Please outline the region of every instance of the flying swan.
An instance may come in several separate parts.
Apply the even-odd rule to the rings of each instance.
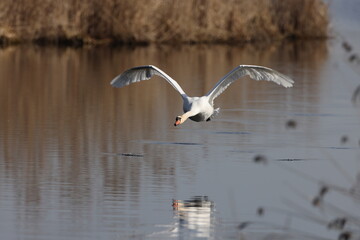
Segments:
[[[111,85],[115,87],[123,87],[135,82],[139,82],[143,80],[148,80],[155,75],[158,75],[168,81],[180,94],[183,100],[183,108],[184,114],[176,117],[174,126],[177,126],[183,123],[189,118],[194,121],[198,122],[211,120],[218,112],[220,108],[214,109],[213,105],[214,99],[220,95],[229,85],[238,79],[247,75],[254,80],[265,80],[274,82],[287,88],[293,86],[294,81],[288,77],[272,69],[266,67],[253,65],[239,65],[221,79],[218,82],[207,94],[201,97],[189,97],[183,90],[177,82],[157,67],[150,65],[145,66],[140,66],[129,69],[116,77],[111,81]]]

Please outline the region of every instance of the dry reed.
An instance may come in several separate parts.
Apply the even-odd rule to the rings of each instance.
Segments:
[[[46,0],[1,0],[0,5],[0,42],[16,42],[31,41],[61,43],[101,43],[105,42],[140,43],[159,42],[164,43],[188,43],[233,42],[267,40],[287,38],[300,38],[327,37],[328,13],[327,5],[320,0],[229,0],[225,1],[217,0],[151,0],[147,1],[133,0],[106,0],[102,1],[92,0],[64,0],[60,1]]]

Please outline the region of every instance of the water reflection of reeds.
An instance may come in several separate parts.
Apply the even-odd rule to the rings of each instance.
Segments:
[[[61,48],[11,47],[0,50],[0,108],[3,112],[0,116],[0,176],[13,183],[17,204],[24,206],[40,206],[47,195],[54,196],[60,205],[83,206],[75,209],[73,214],[79,213],[86,214],[84,208],[90,208],[95,186],[99,185],[103,186],[103,198],[112,201],[125,201],[130,198],[136,204],[143,184],[141,177],[145,174],[153,174],[154,186],[174,186],[174,176],[179,165],[191,175],[196,173],[192,168],[196,165],[187,151],[187,146],[169,146],[163,147],[156,144],[141,144],[140,140],[149,140],[178,142],[171,124],[174,116],[182,109],[180,99],[162,79],[156,79],[124,89],[112,89],[109,84],[110,80],[122,70],[136,65],[153,64],[160,67],[180,83],[190,95],[198,95],[207,92],[218,79],[238,64],[256,64],[272,67],[291,76],[296,76],[296,86],[303,93],[294,97],[293,101],[301,101],[308,96],[315,96],[319,83],[314,77],[311,89],[304,81],[310,81],[303,69],[311,69],[313,76],[319,72],[327,55],[326,42],[281,42],[268,45],[219,46],[187,46],[175,48],[167,46],[154,46],[134,48],[87,48],[81,49]],[[243,81],[220,98],[219,103],[227,107],[244,107],[250,101],[262,101],[264,96],[252,93],[270,87],[254,81]],[[185,140],[202,144],[190,147],[200,156],[206,156],[206,140],[198,139],[194,136],[187,136]],[[112,154],[132,153],[145,156],[140,158],[113,155]],[[284,94],[281,99],[286,102],[288,97]],[[110,208],[103,210],[111,215]],[[150,152],[154,155],[145,155]]]
[[[153,134],[165,137],[168,130],[157,126],[166,125],[172,117],[171,113],[177,113],[181,108],[181,103],[162,79],[152,80],[139,86],[120,90],[110,88],[108,81],[121,71],[131,66],[149,63],[160,66],[181,83],[191,96],[206,92],[225,73],[240,63],[257,64],[276,68],[290,76],[297,75],[296,86],[304,91],[304,95],[316,95],[308,91],[316,91],[316,87],[302,89],[305,72],[297,72],[298,66],[311,66],[312,71],[319,69],[322,61],[326,56],[326,45],[322,42],[303,43],[293,42],[279,45],[232,47],[228,46],[200,47],[188,46],[175,49],[164,47],[105,49],[91,49],[9,48],[2,50],[0,57],[1,67],[1,108],[4,112],[1,117],[5,159],[7,161],[25,158],[46,162],[45,154],[50,150],[60,152],[59,156],[66,154],[77,154],[70,159],[80,159],[92,152],[129,152],[126,145],[130,139],[152,139]],[[251,94],[251,88],[268,88],[256,82],[250,81],[240,89],[245,98],[260,98]],[[222,96],[222,102],[233,102],[234,95],[240,91],[237,87]],[[295,67],[282,67],[279,62],[291,62]],[[183,63],[191,63],[185,68]],[[241,107],[241,102],[233,104]],[[77,160],[71,164],[80,164]],[[118,145],[119,139],[123,144]]]

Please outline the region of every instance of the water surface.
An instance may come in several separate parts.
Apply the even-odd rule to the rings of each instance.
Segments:
[[[195,238],[232,239],[245,236],[251,239],[273,234],[290,234],[300,239],[307,235],[335,238],[340,232],[326,229],[327,222],[338,215],[331,207],[321,211],[311,205],[322,181],[348,188],[356,186],[356,175],[359,171],[360,107],[351,101],[352,93],[360,83],[358,75],[347,62],[340,41],[309,41],[304,42],[284,42],[267,45],[223,46],[189,46],[177,47],[163,46],[104,48],[86,48],[80,49],[25,46],[8,47],[0,50],[0,194],[0,231],[4,239],[180,239]],[[187,122],[178,128],[173,126],[174,119],[182,110],[181,99],[171,86],[159,77],[118,90],[110,86],[111,79],[127,68],[146,64],[156,65],[178,81],[189,96],[205,94],[220,78],[239,64],[252,64],[269,66],[295,79],[295,88],[286,89],[270,82],[257,82],[246,78],[233,84],[216,101],[216,106],[221,107],[221,112],[213,121],[205,123]],[[351,213],[359,209],[359,203],[335,193],[326,198],[333,204]],[[172,206],[173,199],[191,203],[196,197],[207,200],[195,205]],[[314,214],[324,222],[311,220],[309,214]],[[253,161],[259,155],[264,156],[264,161]],[[259,206],[263,211],[263,216],[258,216]]]

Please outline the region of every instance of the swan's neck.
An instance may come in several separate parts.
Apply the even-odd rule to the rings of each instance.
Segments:
[[[195,111],[189,111],[187,112],[186,112],[180,116],[179,116],[181,120],[180,119],[180,124],[184,123],[188,118],[196,115],[197,114],[199,113]]]
[[[189,112],[185,112],[182,116],[181,114],[181,121],[182,123],[186,121],[189,117],[196,115],[194,114],[190,111],[187,111]]]

